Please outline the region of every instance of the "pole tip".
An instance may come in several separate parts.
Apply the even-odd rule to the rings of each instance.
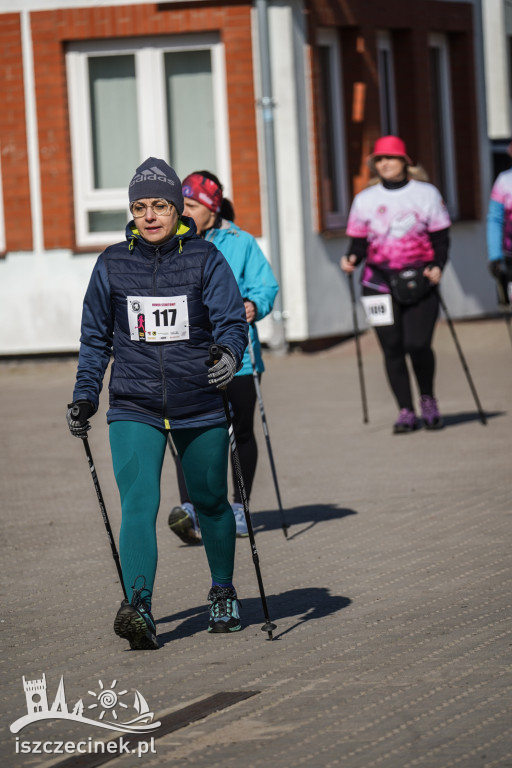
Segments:
[[[261,631],[264,631],[268,633],[269,639],[269,640],[273,640],[273,636],[272,632],[277,628],[275,624],[270,621],[268,621],[261,627]]]

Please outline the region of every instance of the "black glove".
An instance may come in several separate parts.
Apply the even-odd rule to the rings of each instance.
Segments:
[[[210,367],[208,373],[208,383],[216,385],[218,389],[225,387],[233,378],[237,370],[235,357],[231,351],[226,347],[220,345],[216,345],[218,350],[222,354],[214,366]],[[208,361],[207,365],[211,365],[211,361]]]
[[[83,438],[87,437],[87,433],[91,426],[88,420],[96,411],[94,404],[86,400],[79,400],[68,405],[67,415],[66,416],[69,429],[72,435],[79,438]]]
[[[488,267],[491,274],[494,278],[499,279],[503,277],[505,271],[505,267],[504,263],[502,259],[495,259],[497,260],[492,260],[488,262]]]

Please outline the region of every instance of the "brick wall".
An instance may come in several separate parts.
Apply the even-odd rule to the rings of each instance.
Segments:
[[[2,14],[2,40],[0,58],[0,80],[2,84],[3,103],[0,112],[0,135],[2,182],[6,227],[6,250],[29,250],[32,246],[31,210],[27,149],[26,122],[23,83],[23,69],[20,19],[19,14]],[[11,209],[11,203],[16,207]]]
[[[70,136],[65,63],[65,43],[73,41],[98,39],[211,31],[218,30],[225,45],[227,86],[233,189],[233,200],[239,225],[257,235],[261,234],[261,221],[259,203],[259,185],[252,64],[252,49],[249,5],[237,4],[223,7],[214,5],[186,8],[156,3],[147,5],[119,7],[67,9],[31,13],[39,139],[44,226],[44,243],[46,248],[73,248],[75,244]]]

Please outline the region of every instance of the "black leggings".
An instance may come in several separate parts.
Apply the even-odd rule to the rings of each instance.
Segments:
[[[257,464],[258,450],[254,432],[254,413],[256,401],[256,392],[252,374],[237,376],[228,384],[227,390],[232,412],[233,427],[240,460],[242,474],[248,501],[250,497]],[[177,464],[177,475],[181,502],[190,501],[183,474],[179,460]],[[231,462],[235,503],[242,503],[232,460]]]
[[[240,460],[242,474],[248,501],[250,497],[257,464],[258,450],[254,432],[254,415],[256,400],[256,391],[252,374],[237,376],[228,384],[227,391],[232,410],[233,427]],[[231,463],[235,503],[242,503],[235,472],[232,460]]]
[[[389,326],[376,326],[375,330],[384,355],[387,377],[391,388],[400,409],[414,410],[409,373],[406,362],[406,354],[410,358],[420,394],[434,396],[433,387],[435,368],[435,357],[431,346],[434,329],[439,309],[439,301],[437,291],[433,290],[417,303],[412,305],[401,305],[393,299],[394,324]],[[363,287],[363,295],[376,295],[377,291]]]

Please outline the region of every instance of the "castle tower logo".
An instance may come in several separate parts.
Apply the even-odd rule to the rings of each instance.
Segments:
[[[45,673],[41,680],[26,681],[23,675],[23,682],[27,705],[27,710],[29,715],[48,710]]]
[[[162,724],[158,721],[153,723],[154,714],[150,709],[144,696],[135,689],[130,696],[128,689],[118,690],[116,679],[106,688],[102,680],[98,680],[98,691],[91,690],[87,692],[90,699],[85,701],[81,698],[76,702],[70,712],[66,699],[63,675],[61,677],[53,704],[49,708],[46,678],[44,673],[41,679],[27,680],[23,677],[23,688],[26,696],[27,714],[12,723],[10,729],[12,733],[17,733],[31,723],[49,719],[62,719],[71,720],[118,732],[131,733],[152,733]],[[130,709],[135,710],[135,716],[129,714]],[[128,716],[128,720],[120,719]]]

